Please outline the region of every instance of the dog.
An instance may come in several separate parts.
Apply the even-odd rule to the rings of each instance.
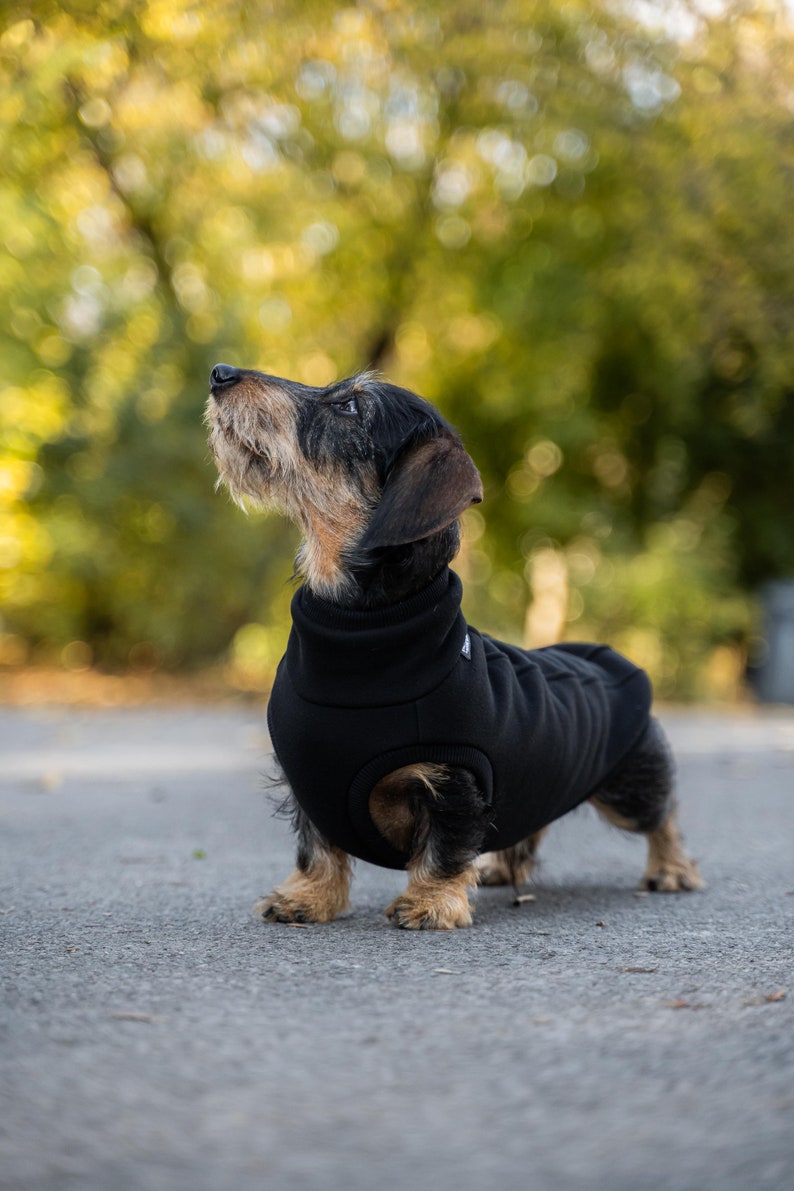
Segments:
[[[566,644],[528,651],[496,641],[467,625],[460,610],[461,583],[449,566],[460,546],[460,515],[484,497],[480,476],[454,428],[427,401],[368,372],[321,388],[220,363],[212,369],[206,420],[220,479],[236,501],[280,509],[303,531],[295,571],[304,581],[292,600],[293,629],[269,699],[268,720],[275,753],[290,789],[287,801],[297,838],[296,870],[253,908],[262,921],[285,923],[327,923],[348,907],[352,857],[408,871],[407,888],[385,911],[399,928],[451,930],[472,924],[469,891],[478,884],[517,886],[531,875],[539,842],[549,823],[587,800],[614,826],[647,836],[648,860],[641,886],[650,891],[692,891],[705,884],[685,850],[676,821],[672,756],[659,724],[650,714],[651,688],[645,673],[605,646]]]

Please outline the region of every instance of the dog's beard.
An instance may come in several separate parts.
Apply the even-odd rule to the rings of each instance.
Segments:
[[[216,423],[211,430],[209,444],[218,472],[217,488],[225,486],[235,502],[248,512],[246,504],[267,508],[281,507],[277,499],[277,470],[272,459],[258,449],[253,449],[227,427]]]

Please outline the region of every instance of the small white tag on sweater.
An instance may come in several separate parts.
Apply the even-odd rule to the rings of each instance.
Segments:
[[[461,651],[462,656],[468,660],[471,660],[471,641],[470,634],[467,633],[464,640]]]

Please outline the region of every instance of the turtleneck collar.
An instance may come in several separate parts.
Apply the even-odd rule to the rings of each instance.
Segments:
[[[303,585],[292,599],[293,625],[285,657],[286,670],[298,694],[310,702],[336,707],[375,707],[407,702],[427,694],[445,679],[459,659],[468,628],[460,610],[463,588],[457,575],[446,567],[427,588],[406,600],[376,611],[348,610],[313,594]]]

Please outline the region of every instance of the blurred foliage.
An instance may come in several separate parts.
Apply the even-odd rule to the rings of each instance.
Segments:
[[[216,493],[201,420],[210,366],[220,359],[319,384],[371,364],[432,399],[461,429],[484,475],[487,502],[470,519],[463,558],[469,614],[491,631],[536,641],[544,632],[607,638],[650,667],[663,695],[732,694],[752,630],[752,592],[763,578],[794,573],[794,206],[794,37],[785,4],[707,5],[525,0],[368,0],[355,6],[279,0],[43,0],[6,8],[0,39],[2,389],[0,395],[0,662],[57,661],[68,667],[191,668],[227,658],[233,681],[244,688],[266,681],[284,641],[294,535],[278,518],[246,517]],[[539,631],[537,614],[547,602],[557,626]]]

